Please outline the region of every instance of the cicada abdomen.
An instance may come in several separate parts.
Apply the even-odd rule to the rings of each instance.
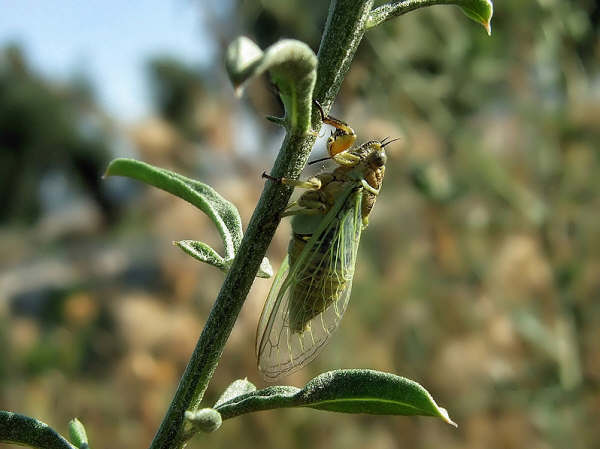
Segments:
[[[329,232],[321,237],[315,242],[314,255],[307,263],[302,273],[297,278],[295,284],[291,288],[289,302],[289,327],[292,332],[303,332],[308,329],[308,323],[328,307],[339,301],[343,292],[352,281],[354,266],[342,258],[345,254],[349,254],[344,246],[352,246],[340,239],[336,239],[335,230],[333,227]],[[294,233],[289,246],[288,252],[290,264],[294,265],[312,235],[300,235]]]
[[[338,325],[348,304],[362,224],[360,210],[361,194],[348,191],[346,196],[337,200],[338,213],[329,213],[324,217],[320,217],[320,223],[312,236],[300,242],[301,237],[293,236],[287,256],[278,272],[264,307],[257,331],[257,352],[259,369],[267,379],[274,380],[303,366],[318,354]]]

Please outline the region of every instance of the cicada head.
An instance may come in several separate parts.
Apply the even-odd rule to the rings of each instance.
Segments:
[[[387,161],[387,156],[384,147],[386,146],[376,139],[365,143],[351,152],[359,159],[358,165],[362,166],[362,170],[376,170],[382,167],[384,167]]]
[[[387,156],[383,145],[379,142],[374,142],[371,147],[372,147],[372,151],[368,155],[366,159],[367,166],[372,169],[376,169],[385,166],[387,160]]]

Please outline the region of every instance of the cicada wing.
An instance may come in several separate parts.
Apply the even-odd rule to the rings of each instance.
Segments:
[[[259,369],[267,380],[273,380],[289,374],[305,365],[317,356],[339,324],[349,300],[362,224],[360,211],[361,193],[353,190],[347,197],[337,212],[324,218],[330,221],[327,226],[322,226],[311,238],[291,266],[287,256],[278,272],[264,307],[257,331],[256,349]]]

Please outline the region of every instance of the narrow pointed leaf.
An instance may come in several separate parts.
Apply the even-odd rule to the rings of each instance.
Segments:
[[[224,420],[238,415],[255,411],[287,407],[308,407],[316,409],[346,413],[356,413],[398,415],[416,415],[437,417],[450,424],[455,425],[450,419],[445,409],[439,407],[428,392],[419,384],[408,379],[391,374],[370,370],[338,370],[322,374],[313,379],[302,389],[286,386],[271,387],[242,395],[215,406]]]
[[[175,241],[174,244],[180,248],[185,252],[200,261],[211,265],[225,272],[227,271],[228,267],[226,261],[212,248],[203,242],[190,240]]]
[[[187,253],[198,260],[212,265],[225,272],[229,269],[231,262],[235,257],[243,236],[241,219],[237,208],[208,185],[181,175],[137,160],[121,158],[112,161],[109,165],[104,176],[126,176],[157,187],[183,199],[195,206],[208,215],[217,228],[223,242],[226,256],[221,256],[212,248],[203,242],[187,240],[174,243]],[[257,275],[261,277],[272,277],[272,270],[269,261],[265,258]]]
[[[206,213],[216,226],[224,243],[225,251],[225,258],[233,258],[242,237],[242,226],[238,210],[234,205],[225,199],[209,186],[170,171],[153,166],[140,161],[129,159],[116,159],[111,162],[106,171],[105,176],[124,176],[136,179],[164,190],[187,201]]]
[[[268,71],[278,89],[286,110],[285,126],[299,133],[303,133],[309,131],[312,106],[312,93],[316,79],[317,58],[313,51],[303,42],[288,39],[280,41],[270,46],[263,52],[256,44],[246,37],[242,36],[233,41],[227,49],[225,63],[228,74],[238,94],[242,91],[244,85],[250,80]]]
[[[222,404],[244,394],[250,393],[256,391],[256,386],[247,380],[247,378],[239,379],[230,384],[217,401],[214,406],[214,409],[218,407]]]

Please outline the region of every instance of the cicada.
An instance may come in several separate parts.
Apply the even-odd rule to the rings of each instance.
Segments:
[[[322,173],[305,181],[276,178],[263,174],[268,179],[308,190],[288,206],[281,216],[292,216],[292,234],[287,255],[275,278],[261,315],[257,329],[256,350],[259,369],[268,381],[290,374],[308,363],[318,355],[338,326],[348,305],[361,233],[366,226],[384,177],[386,158],[385,146],[398,139],[372,140],[355,147],[356,134],[345,122],[325,114],[317,103],[323,122],[336,127],[327,144],[329,156],[338,166],[333,171]]]

